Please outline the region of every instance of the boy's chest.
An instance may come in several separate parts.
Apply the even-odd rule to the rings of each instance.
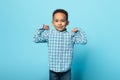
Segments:
[[[72,39],[70,34],[68,33],[56,32],[58,33],[51,33],[49,36],[49,44],[63,45],[69,45],[73,42],[72,41],[71,39]]]

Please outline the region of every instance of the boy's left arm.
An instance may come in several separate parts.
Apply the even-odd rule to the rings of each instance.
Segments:
[[[76,44],[81,43],[79,44],[83,44],[83,45],[87,43],[87,41],[85,33],[81,28],[77,29],[75,27],[72,31],[73,35],[72,41]]]

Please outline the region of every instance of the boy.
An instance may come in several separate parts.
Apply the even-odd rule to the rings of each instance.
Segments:
[[[81,29],[79,30],[75,28],[71,31],[73,32],[67,32],[67,29],[66,28],[69,23],[68,19],[68,15],[67,11],[66,11],[63,9],[58,9],[54,11],[52,17],[52,23],[56,30],[51,30],[50,32],[49,27],[48,25],[45,25],[41,28],[37,30],[34,37],[34,41],[37,43],[41,42],[39,43],[47,42],[48,46],[49,56],[49,70],[50,68],[49,72],[50,80],[71,80],[71,67],[73,52],[74,44],[78,43],[82,44],[86,44],[87,42],[84,32]]]

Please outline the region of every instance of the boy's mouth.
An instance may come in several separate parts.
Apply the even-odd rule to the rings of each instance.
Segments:
[[[63,26],[59,26],[56,28],[63,28]]]
[[[62,27],[56,27],[59,28],[64,28]]]

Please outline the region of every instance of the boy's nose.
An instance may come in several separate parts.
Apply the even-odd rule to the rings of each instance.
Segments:
[[[57,24],[61,25],[63,23],[60,22]]]

